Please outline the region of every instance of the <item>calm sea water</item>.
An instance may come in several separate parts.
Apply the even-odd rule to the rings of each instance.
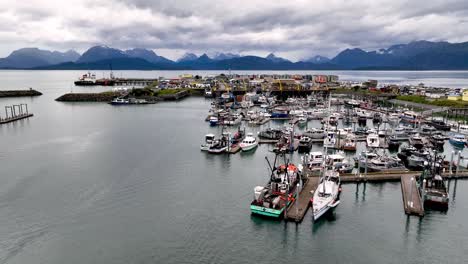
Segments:
[[[268,146],[262,145],[254,153],[216,156],[200,152],[199,147],[205,133],[217,132],[219,128],[211,128],[203,120],[211,103],[202,98],[189,98],[182,101],[135,107],[115,107],[99,103],[61,103],[53,100],[68,91],[100,91],[104,88],[77,88],[70,84],[82,72],[74,71],[0,71],[1,89],[16,89],[32,87],[43,92],[43,97],[0,99],[0,113],[3,117],[3,105],[27,103],[35,117],[0,127],[0,263],[255,263],[293,262],[300,263],[466,263],[468,203],[468,181],[450,181],[450,208],[447,213],[429,212],[424,218],[408,217],[403,213],[400,183],[344,185],[341,203],[334,218],[313,224],[309,213],[300,225],[252,217],[249,208],[255,186],[264,184],[267,179],[265,156],[270,155]],[[330,72],[348,80],[378,79],[383,82],[416,83],[422,82],[433,86],[468,87],[468,72]],[[182,72],[124,71],[115,74],[129,77],[174,77]],[[195,72],[204,75],[219,72]]]

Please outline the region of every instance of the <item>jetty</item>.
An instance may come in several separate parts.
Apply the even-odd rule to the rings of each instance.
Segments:
[[[405,213],[409,215],[413,215],[424,216],[424,211],[423,200],[419,191],[417,184],[416,177],[409,175],[401,175],[401,183],[402,195],[403,205]]]
[[[310,206],[310,200],[312,196],[313,191],[317,188],[319,181],[320,177],[310,177],[306,173],[306,181],[305,181],[302,189],[294,201],[291,203],[287,209],[286,218],[285,220],[299,222],[301,222],[303,219]]]
[[[21,97],[38,96],[42,95],[42,93],[38,91],[31,89],[27,90],[0,90],[0,98],[9,97]]]
[[[61,96],[54,100],[64,102],[110,102],[113,98],[117,97],[121,94],[120,93],[114,92],[104,92],[100,93],[68,93]]]
[[[16,121],[27,118],[31,117],[34,115],[31,113],[29,113],[27,104],[21,104],[17,105],[5,106],[5,118],[0,117],[0,124],[4,124]],[[23,106],[25,107],[23,110]]]

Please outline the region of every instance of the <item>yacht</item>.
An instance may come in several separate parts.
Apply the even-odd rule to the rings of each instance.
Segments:
[[[252,133],[247,133],[247,135],[244,139],[239,145],[243,152],[248,151],[255,149],[258,145],[258,142],[256,138],[254,137]]]
[[[355,151],[356,149],[356,140],[354,135],[352,134],[348,134],[347,139],[346,137],[345,142],[342,148],[343,148],[343,150],[351,151]]]
[[[368,135],[366,140],[367,142],[367,147],[373,148],[377,148],[380,147],[380,142],[379,135],[376,133],[372,133]]]
[[[464,148],[464,147],[466,143],[466,139],[464,135],[459,134],[455,134],[450,137],[449,142],[454,146],[458,148]]]

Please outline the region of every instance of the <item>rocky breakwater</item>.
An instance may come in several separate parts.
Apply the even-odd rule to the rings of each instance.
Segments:
[[[102,93],[68,93],[61,96],[56,99],[56,101],[67,102],[110,102],[113,98],[117,97],[121,94],[117,92],[104,92]]]
[[[5,97],[19,97],[34,96],[38,96],[42,95],[42,93],[38,91],[31,89],[27,90],[0,90],[0,98]]]

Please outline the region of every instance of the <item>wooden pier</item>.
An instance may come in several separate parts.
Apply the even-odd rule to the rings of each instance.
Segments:
[[[424,216],[424,211],[423,200],[417,186],[417,182],[416,177],[408,175],[401,175],[401,183],[402,195],[403,205],[405,213],[409,215],[413,215]]]
[[[5,118],[0,117],[0,124],[4,124],[12,122],[31,117],[33,116],[33,114],[28,112],[28,109],[27,104],[18,104],[20,105],[5,106]],[[23,109],[23,106],[25,106],[25,109]]]
[[[299,195],[290,205],[287,209],[286,220],[298,222],[301,222],[310,206],[310,200],[312,196],[312,191],[315,191],[318,185],[319,177],[308,177]]]

